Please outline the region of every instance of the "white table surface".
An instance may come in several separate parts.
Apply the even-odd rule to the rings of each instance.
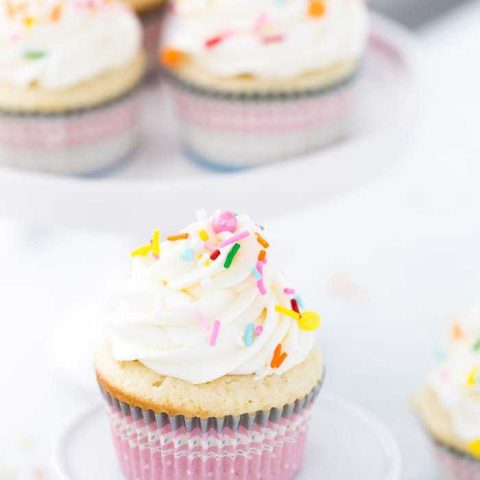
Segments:
[[[408,399],[432,362],[432,350],[447,321],[480,294],[480,160],[480,134],[477,115],[480,102],[480,37],[478,30],[480,3],[475,1],[421,33],[429,82],[425,86],[424,114],[419,131],[403,162],[361,190],[287,218],[278,218],[267,223],[286,261],[285,269],[297,285],[302,285],[303,294],[323,315],[324,325],[317,335],[328,362],[328,388],[364,405],[389,425],[400,443],[405,459],[405,479],[434,480],[427,443],[408,408]],[[126,267],[132,239],[67,232],[31,231],[0,219],[0,410],[3,415],[0,430],[0,480],[41,480],[53,478],[48,470],[52,443],[69,418],[97,400],[96,392],[84,389],[56,368],[53,351],[55,333],[72,311],[89,304]],[[86,330],[93,323],[85,318]],[[85,340],[79,333],[78,346]]]

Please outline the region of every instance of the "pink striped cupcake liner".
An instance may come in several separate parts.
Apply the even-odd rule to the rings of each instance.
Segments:
[[[188,84],[168,73],[170,95],[173,101],[180,123],[180,130],[183,142],[188,153],[195,159],[213,166],[230,169],[247,167],[290,158],[313,151],[342,138],[350,132],[355,104],[355,84],[353,76],[340,83],[323,89],[294,93],[229,95],[211,91]]]
[[[136,90],[120,98],[106,104],[93,108],[62,113],[45,114],[41,113],[20,113],[0,111],[0,165],[65,174],[87,174],[108,169],[128,156],[137,145],[140,108],[140,93]]]
[[[126,480],[290,480],[295,476],[301,465],[312,405],[320,389],[320,383],[308,396],[282,408],[250,414],[203,419],[174,416],[134,407],[124,403],[102,390],[108,406],[112,436],[119,463]]]
[[[480,461],[469,455],[468,454],[459,452],[444,445],[434,441],[434,452],[437,462],[445,476],[445,480],[480,480]]]

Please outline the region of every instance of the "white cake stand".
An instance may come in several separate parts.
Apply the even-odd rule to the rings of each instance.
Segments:
[[[317,153],[251,170],[228,174],[207,170],[184,158],[177,140],[176,129],[159,85],[147,86],[143,144],[132,162],[102,177],[90,178],[61,177],[4,168],[0,168],[0,214],[35,225],[110,231],[148,231],[161,220],[162,228],[173,230],[186,223],[193,211],[201,206],[212,211],[220,206],[238,211],[255,211],[256,217],[263,221],[267,216],[276,215],[314,204],[363,184],[379,174],[398,157],[415,127],[419,100],[418,90],[419,76],[418,47],[408,32],[392,22],[375,15],[372,20],[372,32],[364,68],[359,81],[361,108],[352,133],[347,139]]]
[[[401,475],[401,460],[398,446],[389,432],[378,420],[358,406],[332,394],[321,392],[315,406],[303,466],[295,480],[309,480],[321,478],[323,480],[399,480]],[[61,480],[120,480],[122,476],[117,465],[107,421],[107,416],[102,407],[96,407],[79,416],[68,427],[59,440],[53,459],[55,471]]]

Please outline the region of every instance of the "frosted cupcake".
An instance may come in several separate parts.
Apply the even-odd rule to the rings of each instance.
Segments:
[[[174,0],[162,44],[161,60],[169,76],[174,99],[181,122],[181,130],[187,151],[195,158],[214,165],[230,168],[250,166],[291,157],[310,151],[337,139],[348,133],[353,107],[353,82],[364,53],[368,27],[367,11],[363,0],[221,0],[213,2],[206,0],[189,1]]]
[[[192,479],[235,480],[239,478],[270,480],[290,480],[300,467],[312,404],[318,392],[323,376],[323,364],[312,333],[321,323],[316,313],[304,310],[302,300],[272,265],[265,233],[246,216],[221,211],[209,218],[200,211],[197,222],[169,236],[162,244],[157,230],[150,243],[135,250],[132,275],[123,288],[121,303],[110,319],[111,340],[98,352],[96,363],[97,378],[108,405],[114,442],[124,476],[130,480],[181,480]]]
[[[52,172],[81,174],[104,169],[126,157],[137,144],[137,126],[139,110],[137,88],[144,71],[144,60],[141,48],[141,27],[133,13],[122,5],[99,0],[93,2],[57,0],[35,1],[6,0],[0,3],[0,164]]]
[[[461,322],[453,325],[448,347],[441,362],[431,373],[425,386],[414,401],[419,415],[434,443],[436,455],[448,479],[455,480],[480,480],[480,311],[471,314]]]
[[[125,0],[125,2],[135,11],[141,22],[143,29],[143,42],[147,55],[147,69],[148,73],[153,73],[158,70],[158,59],[160,35],[161,27],[165,4],[164,0]]]

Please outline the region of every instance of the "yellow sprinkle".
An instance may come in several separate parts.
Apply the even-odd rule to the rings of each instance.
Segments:
[[[209,260],[208,258],[204,263],[204,264],[206,267],[210,266],[211,262],[210,258]]]
[[[208,241],[209,237],[207,233],[204,229],[203,229],[199,231],[198,234],[202,241]]]
[[[25,25],[28,29],[29,28],[33,27],[36,23],[36,22],[35,18],[31,17],[26,17],[24,20]]]
[[[298,325],[302,330],[311,331],[318,329],[321,323],[320,316],[316,312],[310,311],[303,311],[298,321]]]
[[[151,243],[150,245],[146,245],[142,246],[131,252],[131,256],[134,257],[141,256],[145,256],[151,251],[152,247]]]
[[[467,378],[467,386],[475,386],[477,383],[477,377],[479,372],[479,368],[477,367],[473,369],[472,369]]]
[[[475,457],[480,459],[480,438],[478,438],[468,444],[467,449],[470,454]]]
[[[160,233],[158,229],[156,229],[153,234],[152,239],[152,252],[155,257],[159,257],[160,255]]]
[[[279,313],[283,314],[297,320],[300,319],[300,314],[292,310],[286,308],[280,305],[275,306],[275,310]]]

